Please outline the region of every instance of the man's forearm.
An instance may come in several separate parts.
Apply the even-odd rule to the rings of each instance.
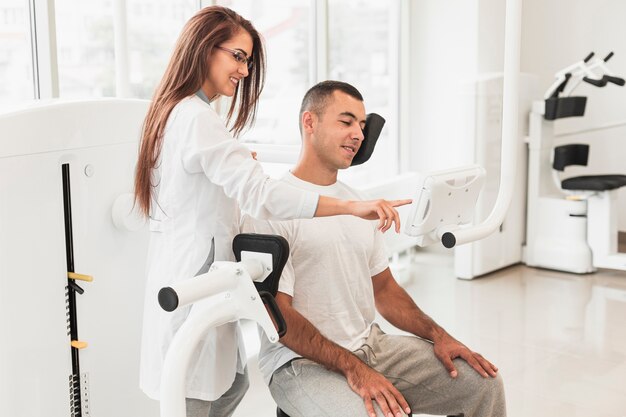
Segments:
[[[406,400],[403,396],[386,377],[371,368],[351,352],[324,337],[315,326],[291,306],[291,298],[285,294],[279,293],[276,298],[289,330],[280,340],[283,344],[302,356],[345,376],[348,387],[363,399],[368,415],[375,417],[375,413],[373,402],[377,402],[385,415],[401,415],[400,409],[410,414],[410,408]]]
[[[454,358],[462,358],[477,372],[484,377],[495,377],[497,373],[497,368],[479,354],[471,350],[448,334],[445,330],[435,323],[432,319],[419,309],[412,299],[403,288],[399,286],[388,269],[373,277],[373,283],[376,306],[381,315],[396,327],[433,342],[435,355],[441,362],[453,378],[457,378],[458,372],[453,362]]]
[[[283,336],[279,341],[295,352],[304,357],[322,365],[329,369],[340,373],[345,374],[355,367],[359,365],[360,359],[351,352],[324,337],[307,319],[290,306],[282,304],[280,308],[289,329],[285,336]]]
[[[422,338],[435,342],[445,336],[450,337],[444,329],[442,328],[420,309],[402,287],[399,286],[393,277],[382,277],[385,285],[378,285],[375,292],[375,300],[377,309],[384,318],[397,328],[411,333]]]

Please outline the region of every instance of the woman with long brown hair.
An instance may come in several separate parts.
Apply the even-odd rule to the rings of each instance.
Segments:
[[[187,22],[178,40],[168,66],[156,92],[144,122],[135,179],[135,195],[138,206],[149,219],[151,237],[147,263],[147,280],[143,330],[140,386],[148,396],[158,400],[162,363],[173,336],[187,316],[189,308],[166,314],[157,304],[157,291],[175,281],[203,274],[214,261],[233,261],[232,239],[238,232],[239,207],[254,217],[280,219],[349,214],[369,219],[380,219],[380,229],[387,230],[394,223],[399,229],[399,217],[394,207],[409,201],[344,201],[307,192],[268,178],[246,148],[233,139],[254,120],[257,103],[264,83],[265,60],[261,38],[251,23],[226,7],[212,6],[201,10]],[[188,372],[186,391],[188,416],[231,416],[247,388],[246,359],[237,325],[231,323],[209,331]],[[219,96],[234,97],[227,115],[227,123],[232,125],[230,131],[209,103]]]

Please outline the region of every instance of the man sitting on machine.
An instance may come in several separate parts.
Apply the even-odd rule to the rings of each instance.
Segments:
[[[390,272],[382,234],[376,227],[382,224],[348,216],[277,222],[260,221],[245,217],[242,222],[243,231],[283,235],[290,244],[290,256],[284,269],[276,300],[287,323],[288,333],[274,346],[263,339],[259,360],[260,368],[279,408],[292,417],[303,416],[397,416],[414,413],[473,416],[506,416],[503,383],[494,365],[456,340],[419,309],[410,296],[399,286]],[[352,85],[336,81],[325,81],[314,86],[305,95],[300,112],[302,148],[298,163],[284,179],[295,186],[344,199],[362,199],[361,194],[337,180],[338,170],[348,168],[363,142],[366,117],[362,96]],[[374,321],[376,310],[393,325],[416,336],[386,335]]]

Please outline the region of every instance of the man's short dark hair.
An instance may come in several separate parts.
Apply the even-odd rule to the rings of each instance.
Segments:
[[[310,88],[306,93],[303,98],[299,114],[299,123],[300,133],[302,133],[302,115],[305,111],[309,111],[315,114],[319,117],[322,113],[329,99],[335,91],[340,91],[352,97],[361,101],[365,101],[364,100],[361,94],[354,86],[342,81],[327,80],[319,83]]]

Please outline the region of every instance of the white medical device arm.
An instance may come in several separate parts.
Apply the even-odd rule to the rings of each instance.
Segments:
[[[411,236],[417,236],[417,245],[424,246],[441,241],[446,248],[454,247],[456,243],[455,233],[463,226],[469,225],[473,218],[473,211],[484,182],[485,170],[476,164],[472,166],[445,170],[419,176],[417,191],[405,229],[406,233]]]
[[[190,313],[174,336],[165,358],[161,378],[161,396],[160,401],[161,417],[186,417],[186,375],[193,353],[210,328],[243,319],[254,320],[263,329],[270,342],[275,343],[286,330],[285,323],[270,293],[263,289],[274,290],[285,262],[276,261],[276,251],[269,250],[270,254],[241,251],[236,254],[238,258],[245,257],[239,262],[214,262],[207,273],[179,282],[169,287],[163,288],[159,293],[159,302],[164,309],[171,312],[180,307],[193,303]],[[280,238],[275,236],[253,235],[238,235],[245,238],[252,236],[253,249],[257,249],[264,238]],[[263,301],[268,303],[269,309],[279,328],[278,333]],[[286,250],[282,247],[278,256],[288,256],[288,245]]]
[[[517,158],[522,142],[519,138],[518,127],[518,108],[519,86],[522,0],[507,0],[506,5],[505,32],[504,77],[502,133],[501,162],[501,172],[498,196],[494,207],[487,219],[481,224],[454,232],[456,243],[458,245],[486,237],[498,229],[502,223],[512,199],[517,171]]]
[[[440,240],[445,247],[450,248],[487,237],[500,227],[511,202],[516,179],[518,151],[523,142],[519,140],[518,125],[519,70],[520,66],[521,13],[522,11],[521,0],[507,0],[506,5],[504,75],[501,159],[500,184],[497,199],[489,216],[481,223],[473,226],[469,225],[476,202],[484,181],[485,170],[475,165],[467,167],[437,172],[423,176],[412,205],[411,215],[406,223],[405,234],[418,237],[418,244],[422,247]]]
[[[236,289],[240,276],[245,269],[252,280],[255,280],[263,276],[265,265],[259,260],[250,259],[236,264],[229,262],[218,262],[214,263],[209,271],[192,279],[183,280],[169,287],[162,288],[159,292],[158,298],[160,304],[163,309],[170,312],[184,306],[214,295]],[[217,266],[224,264],[218,271]]]

